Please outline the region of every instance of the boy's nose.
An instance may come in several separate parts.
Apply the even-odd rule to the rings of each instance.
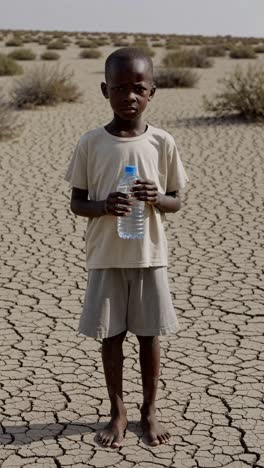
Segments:
[[[135,102],[136,98],[134,93],[132,92],[128,92],[125,97],[125,101],[130,102]]]

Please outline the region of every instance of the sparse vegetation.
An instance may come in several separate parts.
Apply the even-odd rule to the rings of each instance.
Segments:
[[[13,50],[10,54],[9,52],[8,56],[16,60],[33,60],[36,58],[36,54],[30,49],[22,48],[21,48]]]
[[[246,71],[239,67],[226,78],[219,80],[223,87],[223,90],[210,99],[204,97],[204,105],[206,110],[215,113],[220,116],[227,114],[237,114],[247,119],[260,119],[264,120],[264,68],[261,66],[256,66],[249,65]]]
[[[219,44],[220,45],[209,45],[201,47],[200,51],[209,57],[224,57],[226,54],[226,49],[223,45]]]
[[[92,48],[94,47],[94,43],[92,41],[84,40],[79,40],[75,43],[81,48]]]
[[[47,49],[50,50],[62,50],[66,49],[67,46],[66,45],[62,40],[53,40],[47,44]]]
[[[109,45],[110,43],[109,39],[105,37],[98,37],[96,41],[97,46],[99,47]]]
[[[179,41],[176,39],[170,39],[168,40],[167,40],[166,44],[166,48],[169,49],[178,49],[179,47]]]
[[[259,54],[257,53],[264,53],[264,44],[259,44],[261,45],[257,45],[253,48],[255,52],[255,53]]]
[[[165,69],[157,70],[154,77],[154,81],[157,88],[165,88],[186,87],[190,88],[195,86],[199,80],[199,76],[193,70],[181,68],[177,69],[168,68],[170,69]]]
[[[9,138],[15,135],[19,127],[18,122],[18,118],[17,116],[6,101],[2,95],[0,95],[0,140],[4,139]]]
[[[79,55],[80,58],[85,59],[96,59],[102,56],[102,52],[101,54],[100,50],[92,49],[82,49]]]
[[[163,62],[164,66],[170,68],[185,67],[207,68],[211,67],[213,63],[212,60],[207,57],[204,52],[200,50],[192,49],[188,50],[180,49],[179,50],[169,53],[164,57]]]
[[[50,105],[54,105],[63,102],[74,102],[78,100],[81,94],[76,85],[72,81],[73,72],[69,72],[66,68],[59,69],[59,67],[55,67],[51,68],[44,65],[36,68],[16,82],[11,92],[11,98],[14,105],[17,109],[29,108],[33,108],[37,106]]]
[[[143,43],[144,42],[136,42],[131,45],[131,47],[133,47],[138,48],[144,51],[145,54],[151,57],[154,57],[156,52],[147,45],[143,45]],[[141,43],[142,45],[140,45]]]
[[[164,44],[161,42],[153,42],[151,45],[151,47],[158,48],[160,47],[164,47]]]
[[[5,46],[8,47],[21,47],[23,44],[21,40],[22,39],[17,38],[14,38],[10,39],[5,42]]]
[[[257,56],[255,51],[251,46],[247,46],[241,45],[240,46],[234,47],[234,48],[230,50],[230,55],[229,53],[230,58],[237,59],[255,59]]]
[[[61,56],[57,53],[53,51],[47,51],[43,53],[42,53],[40,57],[43,60],[50,60],[48,61],[54,60],[58,60],[60,57]]]
[[[23,69],[20,64],[19,64],[13,59],[12,58],[0,53],[0,76],[8,76],[19,75],[23,73]]]
[[[115,41],[113,44],[114,47],[118,47],[122,48],[124,47],[128,47],[130,46],[130,42],[128,41],[124,41],[118,40],[120,41]]]

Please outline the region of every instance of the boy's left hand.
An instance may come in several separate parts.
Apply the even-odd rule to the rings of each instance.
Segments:
[[[154,205],[158,203],[159,198],[159,194],[157,186],[155,182],[150,180],[145,179],[147,180],[136,180],[135,184],[132,188],[132,191],[134,195],[138,200],[147,202]]]

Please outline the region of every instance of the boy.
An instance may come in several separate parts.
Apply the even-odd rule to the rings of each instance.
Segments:
[[[107,388],[111,405],[111,418],[109,424],[97,434],[102,445],[117,448],[121,446],[127,424],[126,410],[123,402],[122,387],[123,354],[122,344],[128,330],[136,335],[139,342],[139,355],[143,387],[143,403],[141,409],[141,421],[143,432],[152,446],[167,442],[171,434],[156,420],[155,405],[160,365],[159,335],[174,333],[178,325],[168,286],[167,271],[167,243],[162,223],[164,214],[168,212],[174,213],[180,209],[179,189],[183,187],[188,179],[178,154],[173,138],[166,132],[146,124],[143,117],[143,112],[155,94],[152,61],[141,49],[125,48],[116,51],[107,58],[105,66],[106,82],[101,84],[102,93],[110,102],[113,112],[113,120],[105,126],[89,131],[79,141],[66,176],[72,187],[71,209],[74,214],[88,218],[86,241],[87,264],[89,273],[83,311],[80,322],[80,334],[102,339],[102,358]],[[145,232],[144,239],[128,240],[119,238],[117,234],[117,216],[128,216],[131,209],[131,196],[115,191],[126,165],[134,165],[138,167],[140,179],[136,181],[133,190],[134,197],[145,202]]]

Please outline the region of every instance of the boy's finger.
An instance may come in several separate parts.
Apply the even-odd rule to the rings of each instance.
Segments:
[[[132,203],[133,203],[131,199],[127,199],[119,197],[116,200],[116,204],[121,205],[127,206],[128,205],[132,205]]]
[[[157,189],[156,185],[142,184],[141,185],[137,185],[133,187],[132,188],[133,193],[135,192],[139,192],[143,190],[157,190]]]
[[[112,211],[112,215],[113,214],[116,216],[127,216],[131,210],[124,211],[122,210],[116,209]]]
[[[156,197],[158,192],[156,191],[158,190],[141,190],[143,191],[134,192],[134,196],[137,197]]]
[[[135,182],[136,185],[140,184],[145,185],[155,185],[155,182],[153,180],[145,179],[137,179]]]
[[[117,198],[128,199],[130,198],[130,195],[128,194],[126,194],[122,192],[116,192],[112,193],[113,198]]]
[[[128,205],[124,205],[120,203],[119,203],[115,204],[115,205],[114,209],[120,211],[127,211],[125,212],[131,211],[131,209]]]

